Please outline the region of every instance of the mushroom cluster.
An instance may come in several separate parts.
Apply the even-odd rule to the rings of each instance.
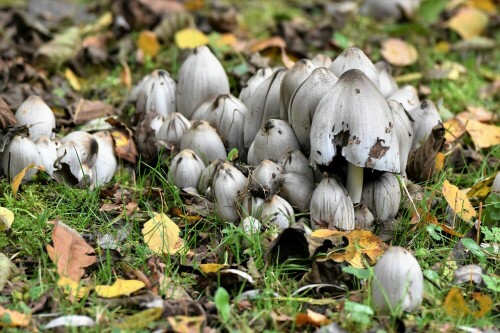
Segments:
[[[358,228],[373,228],[374,221],[386,221],[397,217],[402,195],[398,174],[404,178],[408,155],[421,144],[440,120],[432,101],[420,101],[415,88],[408,86],[398,88],[388,64],[383,62],[375,64],[358,48],[350,47],[333,60],[323,55],[297,61],[292,68],[261,68],[247,81],[238,98],[229,93],[228,80],[221,64],[206,46],[194,49],[182,65],[177,86],[164,69],[155,71],[140,83],[136,109],[140,124],[154,135],[154,144],[146,144],[156,154],[162,149],[175,156],[167,167],[170,180],[180,188],[192,187],[215,202],[219,216],[224,220],[235,223],[252,217],[261,228],[275,226],[282,229],[295,222],[295,214],[309,212],[311,229],[332,228],[351,230]],[[228,151],[238,148],[239,158],[237,165],[225,160]],[[156,85],[165,85],[163,96],[157,93]],[[142,140],[137,130],[137,141]],[[146,107],[150,104],[162,107]]]

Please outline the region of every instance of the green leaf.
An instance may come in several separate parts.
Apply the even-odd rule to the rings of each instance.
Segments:
[[[345,312],[350,314],[352,320],[358,323],[367,325],[371,323],[371,318],[374,314],[373,309],[369,306],[362,304],[345,300],[344,308]]]
[[[336,45],[338,45],[340,48],[345,49],[350,46],[350,42],[348,38],[344,35],[339,32],[335,31],[337,32],[334,32],[333,39]]]
[[[426,229],[431,236],[433,238],[438,241],[440,241],[442,239],[440,235],[437,233],[436,232],[437,226],[432,224],[431,224],[427,226]]]
[[[500,292],[500,278],[496,276],[494,276],[482,275],[483,281],[484,281],[487,288],[494,292]]]
[[[239,155],[239,152],[237,148],[234,148],[230,150],[227,156],[227,160],[229,161],[233,161],[237,159]]]
[[[230,311],[231,313],[230,304],[230,300],[228,292],[223,288],[219,287],[216,292],[214,298],[215,305],[223,321],[226,322],[230,317]]]
[[[421,4],[418,12],[418,16],[422,22],[428,25],[435,23],[439,18],[441,13],[445,8],[449,0],[424,0]]]
[[[351,267],[352,266],[342,267],[342,271],[346,273],[351,274],[358,278],[359,279],[368,279],[370,275],[370,271],[367,269]]]
[[[481,248],[473,239],[469,238],[463,238],[461,241],[464,246],[472,253],[476,256],[481,259],[485,259],[485,255],[482,249]]]

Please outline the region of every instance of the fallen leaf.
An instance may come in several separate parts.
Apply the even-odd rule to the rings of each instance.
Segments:
[[[163,213],[160,213],[155,216],[144,224],[142,231],[145,242],[152,251],[158,254],[168,253],[169,254],[174,254],[183,248],[184,244],[183,240],[179,237],[180,229],[168,216]]]
[[[417,51],[414,46],[400,39],[394,38],[390,38],[382,42],[382,48],[381,53],[385,60],[391,64],[397,66],[408,66],[415,63],[418,59],[418,55]]]
[[[500,128],[499,126],[484,124],[476,120],[470,119],[458,118],[464,125],[466,130],[469,134],[474,144],[476,149],[480,150],[481,149],[486,148],[500,144]]]
[[[52,238],[54,245],[55,246],[47,245],[47,251],[50,258],[57,266],[57,270],[60,276],[68,277],[77,283],[85,273],[84,268],[89,266],[96,262],[96,258],[93,254],[95,253],[94,249],[86,243],[82,236],[80,235],[73,229],[58,220],[55,220]]]
[[[15,274],[19,272],[15,264],[13,264],[10,260],[4,253],[0,253],[0,291],[2,291],[9,278]]]
[[[472,218],[478,216],[472,205],[468,199],[466,194],[457,187],[453,185],[447,180],[445,180],[442,187],[442,193],[447,202],[450,206],[453,211],[465,221],[470,222]]]
[[[444,153],[440,152],[438,152],[435,157],[434,172],[436,173],[440,172],[444,167],[446,156]]]
[[[81,48],[82,41],[81,30],[77,27],[71,27],[59,33],[50,41],[40,47],[36,53],[36,63],[39,65],[51,68],[61,66],[63,63],[72,59],[77,55]]]
[[[280,51],[282,61],[286,68],[292,68],[295,62],[291,60],[286,52],[286,43],[284,39],[277,36],[276,36],[263,40],[255,42],[251,47],[251,52],[260,52],[270,48],[278,48]]]
[[[493,0],[468,0],[467,3],[469,5],[482,10],[490,14],[496,14],[498,10],[497,4],[496,6]]]
[[[174,37],[176,45],[181,49],[190,48],[195,48],[199,46],[206,45],[209,43],[209,38],[202,32],[194,28],[186,28],[176,32]]]
[[[70,110],[72,121],[75,125],[79,125],[88,122],[97,118],[116,115],[116,111],[113,106],[105,102],[97,100],[89,100],[81,98],[70,106]]]
[[[466,131],[465,127],[462,122],[459,119],[455,118],[451,118],[443,123],[443,125],[446,131],[444,138],[445,138],[446,142],[452,143],[459,139],[462,135],[466,133]]]
[[[167,317],[167,320],[171,326],[173,331],[177,333],[195,333],[202,332],[202,328],[206,320],[205,316],[197,316],[193,317],[183,316],[177,316],[173,317]]]
[[[298,328],[309,324],[318,327],[326,325],[330,323],[330,321],[326,316],[308,309],[306,313],[299,313],[296,315],[295,322]]]
[[[347,233],[345,236],[349,242],[344,251],[335,250],[327,254],[327,257],[337,262],[341,262],[345,261],[355,268],[364,268],[365,266],[363,262],[363,255],[367,255],[369,264],[374,264],[380,255],[384,253],[388,246],[374,234],[367,230],[358,229]]]
[[[121,81],[126,88],[130,89],[132,86],[132,76],[130,68],[127,63],[123,61],[121,64],[123,68],[121,73],[120,75]]]
[[[479,121],[483,123],[494,123],[498,121],[499,119],[499,115],[490,111],[486,110],[484,107],[468,106],[467,107],[467,111],[459,113],[457,117],[463,120],[466,119],[473,119]]]
[[[10,229],[14,220],[14,213],[8,209],[4,207],[0,207],[0,231],[4,231]]]
[[[20,185],[25,176],[26,172],[30,169],[34,168],[36,164],[32,163],[31,164],[22,169],[13,179],[11,185],[13,196],[14,197],[16,197]]]
[[[3,308],[0,304],[0,327],[27,327],[31,320],[31,314],[26,314]]]
[[[160,45],[158,41],[157,37],[155,33],[151,31],[145,30],[140,33],[139,36],[137,43],[138,48],[144,52],[144,54],[154,57],[157,55],[160,49]]]
[[[72,88],[76,91],[81,91],[82,88],[78,77],[75,74],[70,68],[66,68],[64,75],[67,80]]]
[[[444,309],[446,313],[450,316],[454,317],[461,318],[469,314],[469,310],[460,289],[454,286],[449,292],[446,297],[444,304]]]
[[[130,330],[139,330],[146,327],[151,323],[162,317],[163,308],[154,307],[154,308],[148,309],[127,317],[123,319],[120,323],[113,325],[119,329]]]
[[[114,142],[115,153],[118,158],[123,159],[132,163],[135,164],[137,156],[138,155],[136,146],[133,139],[133,132],[123,123],[113,118],[109,118],[105,121],[116,128],[114,130],[110,131],[113,138]]]
[[[467,73],[467,69],[459,63],[450,61],[445,61],[441,64],[437,64],[430,70],[425,73],[424,77],[428,80],[441,80],[446,79],[451,80],[455,80],[459,79],[461,75]]]
[[[14,115],[5,101],[0,97],[0,129],[4,129],[9,126],[16,125],[18,124],[18,122]]]
[[[478,292],[474,292],[473,295],[473,299],[477,302],[479,303],[479,310],[475,311],[472,312],[472,315],[476,318],[480,318],[484,317],[487,313],[491,311],[493,304],[493,302],[489,296]]]
[[[91,318],[87,316],[77,315],[68,315],[66,316],[58,317],[58,318],[51,320],[48,324],[44,326],[44,329],[50,329],[60,327],[90,327],[95,326],[95,321]]]
[[[83,286],[79,284],[81,283],[76,282],[69,277],[61,276],[57,282],[58,285],[69,298],[72,302],[83,298],[87,296],[92,289],[92,288],[88,286]]]
[[[144,282],[137,280],[129,280],[117,279],[113,285],[109,286],[103,285],[99,285],[94,288],[98,296],[104,298],[114,298],[124,296],[128,296],[137,291],[145,287]]]
[[[467,197],[470,198],[477,198],[481,201],[484,201],[486,198],[491,192],[492,186],[496,176],[497,176],[498,172],[495,172],[495,173],[491,175],[483,180],[473,185],[467,192]]]
[[[464,39],[469,39],[481,35],[487,26],[489,20],[487,14],[480,10],[472,7],[464,6],[448,21],[448,27],[456,32]]]
[[[206,274],[216,273],[223,269],[228,267],[228,265],[218,264],[212,263],[208,263],[210,264],[200,264],[199,267],[200,271]]]

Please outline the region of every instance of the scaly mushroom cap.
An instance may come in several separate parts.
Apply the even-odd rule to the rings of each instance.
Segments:
[[[336,58],[333,61],[329,68],[338,78],[344,73],[352,69],[357,69],[363,72],[374,84],[378,89],[379,83],[378,73],[375,66],[362,50],[356,47],[348,47]]]
[[[327,165],[331,163],[339,147],[346,160],[354,165],[359,167],[398,173],[400,172],[400,166],[398,140],[394,127],[394,121],[392,113],[388,104],[375,85],[359,70],[354,69],[345,72],[327,95],[319,102],[312,124],[310,137],[311,141],[311,153],[310,157],[312,164]]]

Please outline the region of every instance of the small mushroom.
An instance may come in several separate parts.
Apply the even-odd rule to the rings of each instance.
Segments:
[[[284,75],[280,88],[280,119],[287,120],[288,122],[289,109],[290,101],[293,94],[298,87],[308,78],[311,73],[316,67],[309,59],[301,59],[294,64]]]
[[[218,167],[213,180],[213,193],[216,203],[217,212],[220,217],[226,221],[231,222],[236,222],[240,217],[238,210],[238,200],[239,198],[245,190],[247,185],[247,178],[237,169],[229,163],[225,162]]]
[[[427,138],[431,134],[432,130],[435,126],[441,122],[441,118],[437,109],[435,105],[432,101],[428,100],[423,100],[419,106],[409,111],[409,114],[413,120],[414,120],[412,124],[413,130],[413,138],[412,142],[411,151],[416,150]]]
[[[279,189],[281,182],[281,180],[285,172],[282,166],[272,161],[268,160],[263,160],[251,173],[249,177],[250,182],[250,186],[252,193],[257,193],[263,197],[267,197],[272,195],[276,193]]]
[[[205,165],[199,156],[193,151],[189,149],[185,149],[180,151],[172,160],[168,172],[168,178],[175,185],[179,188],[196,187],[197,186],[202,172],[205,167]]]
[[[32,95],[20,105],[15,114],[15,116],[19,123],[19,125],[27,125],[29,128],[29,136],[32,141],[35,142],[42,136],[47,136],[52,139],[56,136],[53,132],[56,126],[54,114],[50,108],[39,96]]]
[[[206,164],[217,159],[225,159],[227,154],[223,143],[215,128],[205,121],[195,121],[189,129],[184,134],[181,140],[180,147],[181,150],[186,149],[192,149],[197,155],[201,157]]]
[[[353,69],[357,69],[364,73],[372,82],[378,89],[379,85],[379,81],[377,69],[376,70],[375,66],[362,50],[356,47],[348,47],[336,58],[333,61],[329,68],[338,78],[344,73],[349,70]]]
[[[268,199],[264,202],[261,217],[261,221],[265,224],[269,224],[273,225],[279,229],[283,230],[289,227],[294,218],[294,212],[292,207],[286,200],[281,197],[277,195],[274,195]]]

